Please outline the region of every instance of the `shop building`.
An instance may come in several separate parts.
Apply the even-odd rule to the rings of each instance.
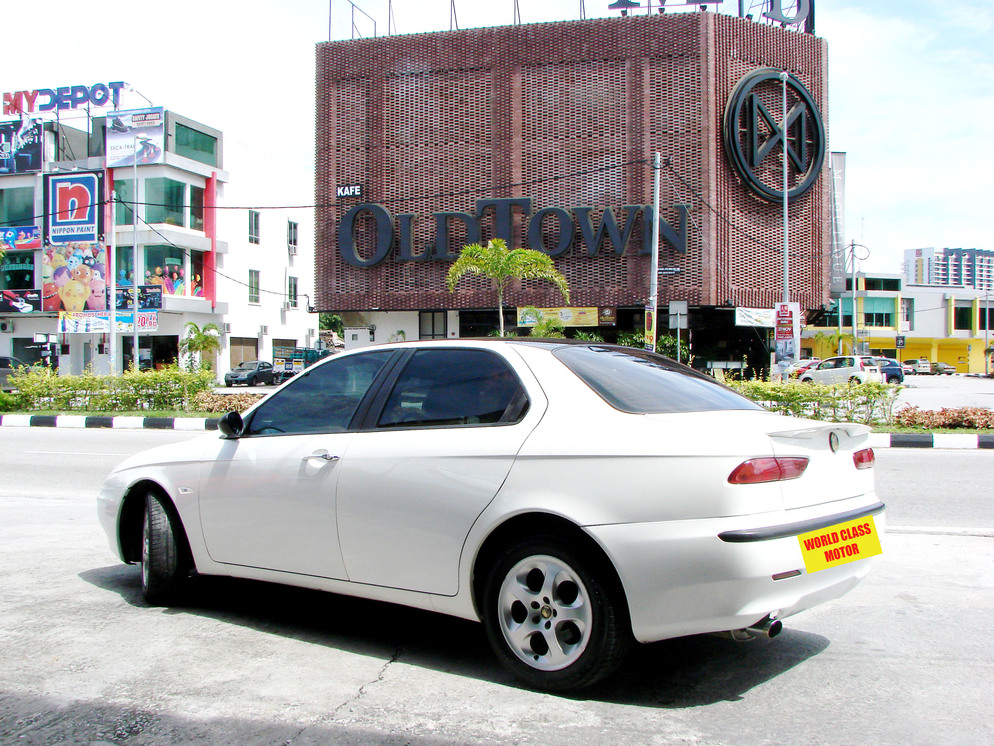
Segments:
[[[548,253],[569,282],[572,306],[599,320],[598,331],[610,340],[620,330],[641,331],[649,290],[654,188],[653,153],[661,154],[660,180],[658,307],[664,315],[671,300],[688,303],[693,351],[703,360],[755,358],[759,368],[769,363],[769,332],[735,324],[736,308],[770,308],[783,299],[784,250],[782,95],[787,94],[787,218],[789,299],[816,316],[829,305],[830,189],[825,137],[827,108],[827,43],[795,25],[772,26],[722,14],[699,12],[646,15],[330,42],[317,48],[316,231],[316,306],[343,314],[347,326],[372,330],[373,340],[484,335],[497,327],[496,297],[486,281],[466,277],[452,294],[445,287],[446,272],[464,244],[497,238]],[[513,308],[561,306],[561,298],[550,284],[525,280],[509,294],[508,324],[515,325]]]
[[[994,310],[988,293],[971,287],[908,284],[900,274],[871,274],[856,272],[856,293],[850,284],[829,313],[820,318],[820,323],[805,327],[802,342],[802,356],[826,358],[837,354],[841,343],[843,352],[852,352],[854,338],[857,352],[905,360],[921,358],[950,365],[959,373],[985,374],[991,371],[984,354],[994,340],[990,333],[994,320]]]
[[[140,367],[160,367],[180,360],[179,344],[189,324],[218,326],[222,348],[214,362],[219,375],[242,359],[271,359],[273,345],[305,346],[317,339],[317,317],[306,312],[313,279],[310,222],[288,209],[253,208],[251,176],[233,181],[226,169],[223,133],[163,108],[128,110],[115,108],[90,118],[83,114],[86,130],[67,126],[64,119],[49,121],[36,112],[5,112],[18,118],[0,125],[6,154],[0,173],[0,227],[5,255],[0,262],[0,351],[29,363],[48,362],[64,373],[120,371],[134,360],[136,318]],[[266,167],[255,158],[236,161],[239,175]],[[138,285],[136,316],[134,285]]]

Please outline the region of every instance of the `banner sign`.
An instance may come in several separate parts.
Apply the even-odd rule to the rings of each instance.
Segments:
[[[559,319],[565,327],[595,327],[600,325],[600,315],[598,307],[563,307],[547,308],[519,307],[517,311],[517,325],[523,327],[533,327],[541,320],[548,317],[554,317]]]
[[[110,168],[134,165],[145,165],[163,162],[164,145],[165,141],[164,109],[159,108],[119,111],[108,117],[105,137],[107,165]]]
[[[774,327],[774,322],[775,314],[773,309],[755,308],[735,307],[735,325],[740,326],[763,327]]]
[[[121,91],[125,86],[123,80],[106,84],[100,83],[91,86],[83,85],[66,86],[53,89],[39,89],[31,91],[18,91],[3,94],[3,116],[13,116],[20,114],[46,111],[76,109],[82,106],[105,106],[109,104],[116,108],[119,104]]]
[[[40,229],[36,226],[26,226],[22,227],[0,228],[0,251],[6,252],[11,251],[24,251],[40,249],[41,245]]]
[[[0,123],[0,174],[28,173],[41,171],[43,159],[42,154],[43,133],[41,120],[25,119],[23,121]]]
[[[776,322],[775,333],[776,364],[784,368],[796,361],[800,340],[800,303],[793,303],[777,303],[775,309],[775,316]]]
[[[40,290],[34,289],[30,290],[4,290],[0,291],[0,313],[7,312],[29,313],[40,312],[42,309],[41,294]]]
[[[107,267],[107,253],[103,244],[79,242],[61,245],[54,245],[46,249],[42,258],[43,310],[47,312],[66,311],[77,312],[107,310],[108,297],[106,279]]]
[[[73,172],[69,173],[45,175],[46,235],[50,243],[57,244],[72,242],[97,242],[101,236],[104,210],[100,209],[103,199],[103,172]]]
[[[162,285],[140,285],[139,290],[139,310],[162,309],[163,289]],[[116,291],[116,309],[121,310],[129,310],[134,308],[134,295],[131,287],[118,287]]]
[[[86,312],[69,312],[63,311],[59,313],[58,326],[58,332],[65,334],[88,333],[110,333],[110,311]],[[143,332],[149,332],[158,331],[157,311],[139,311],[138,318],[138,331]],[[134,333],[134,312],[116,312],[116,332],[121,333]]]

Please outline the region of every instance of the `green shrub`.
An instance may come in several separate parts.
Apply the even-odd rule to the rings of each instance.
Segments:
[[[197,394],[194,398],[194,409],[201,412],[216,413],[225,413],[229,411],[243,412],[266,395],[262,394],[247,393],[229,394],[221,394],[211,391],[204,391]]]
[[[160,370],[128,371],[119,376],[105,376],[88,373],[81,375],[58,375],[49,368],[22,368],[10,376],[20,398],[20,409],[68,411],[190,411],[190,404],[197,393],[211,389],[215,384],[214,376],[209,370],[183,371],[174,365]]]
[[[867,424],[890,424],[894,418],[893,410],[901,387],[882,383],[828,385],[773,382],[761,380],[727,381],[728,386],[750,399],[777,413],[833,422],[857,422]]]

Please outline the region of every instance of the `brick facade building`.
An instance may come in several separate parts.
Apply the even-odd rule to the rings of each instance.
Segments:
[[[514,245],[547,250],[570,284],[573,306],[643,307],[648,296],[654,151],[662,155],[660,217],[665,221],[660,246],[659,304],[684,299],[694,308],[741,306],[772,308],[782,295],[783,203],[757,196],[734,169],[723,137],[726,106],[740,80],[760,68],[788,69],[824,117],[827,110],[827,42],[809,34],[715,13],[699,12],[512,26],[323,43],[317,48],[316,227],[316,306],[333,311],[494,308],[496,302],[487,282],[466,278],[452,294],[443,283],[449,264],[464,243],[504,235]],[[817,155],[809,190],[789,199],[790,296],[804,308],[817,309],[828,301],[829,181],[823,141],[817,151],[802,128],[788,138],[795,153]],[[525,282],[506,299],[509,305],[555,306],[562,302],[551,284]],[[780,121],[780,82],[755,86],[754,109]],[[756,166],[756,175],[776,185],[782,148],[773,137],[773,157]],[[731,129],[762,144],[773,129],[760,118]],[[791,188],[804,175],[791,163]],[[810,111],[797,122],[802,127],[818,115]]]

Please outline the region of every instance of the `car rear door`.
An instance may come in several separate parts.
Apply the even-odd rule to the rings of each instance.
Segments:
[[[407,362],[391,390],[366,427],[356,433],[343,460],[338,487],[338,528],[347,573],[350,581],[445,595],[457,593],[459,557],[471,526],[502,485],[521,446],[544,411],[544,398],[528,372],[518,364],[517,372],[508,367],[508,358],[484,348],[430,348],[418,350]],[[490,374],[503,375],[503,381],[495,383]]]

